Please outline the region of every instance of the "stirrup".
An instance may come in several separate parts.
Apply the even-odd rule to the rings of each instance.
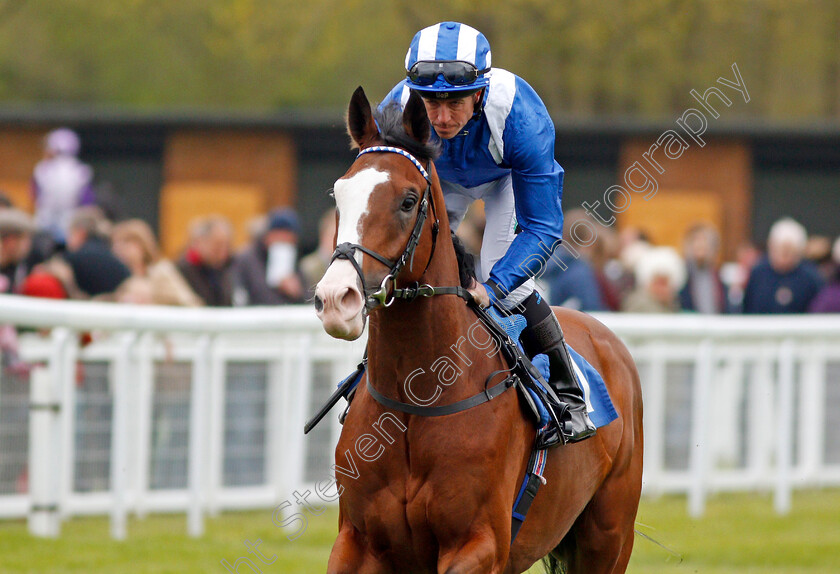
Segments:
[[[585,407],[581,410],[569,410],[569,420],[564,422],[564,434],[567,442],[573,443],[582,441],[596,435],[596,427],[592,424]],[[583,429],[575,433],[575,428]]]
[[[560,404],[546,404],[546,406],[551,412],[551,420],[546,427],[541,430],[538,434],[535,446],[536,450],[543,450],[568,443],[566,431],[566,421],[569,417],[568,405],[562,403]]]
[[[590,420],[585,410],[572,410],[566,402],[558,405],[548,405],[559,424],[550,424],[538,434],[536,448],[541,450],[551,448],[558,445],[580,442],[595,435],[597,430]],[[583,429],[575,432],[575,427]]]

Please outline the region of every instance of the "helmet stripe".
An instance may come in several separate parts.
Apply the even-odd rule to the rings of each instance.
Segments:
[[[400,101],[400,106],[404,109],[410,97],[411,93],[409,86],[404,84],[401,92]]]
[[[491,60],[491,52],[489,43],[484,35],[479,33],[476,42],[476,51],[477,55],[475,63],[476,67],[479,69],[491,68],[492,65]]]
[[[407,51],[405,59],[405,71],[409,70],[409,69],[412,64],[412,62],[416,61],[417,49],[417,42],[413,41],[412,42]]]
[[[416,58],[414,61],[434,60],[436,56],[436,47],[438,43],[438,32],[441,24],[436,24],[425,29],[420,32],[420,37],[418,40],[418,49]]]
[[[457,54],[455,59],[472,63],[476,63],[476,54],[478,31],[471,27],[462,25],[460,28],[457,47]]]
[[[457,59],[458,49],[458,43],[461,25],[456,23],[446,22],[444,25],[439,27],[439,31],[437,35],[437,44],[434,59],[439,60],[453,60]]]

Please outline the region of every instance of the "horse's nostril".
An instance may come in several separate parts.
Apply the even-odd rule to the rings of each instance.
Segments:
[[[317,312],[321,312],[323,310],[324,306],[323,300],[322,300],[320,296],[316,295],[315,294],[314,302],[315,308]]]
[[[341,299],[340,307],[346,309],[352,309],[359,305],[361,298],[359,292],[354,289],[348,288]]]

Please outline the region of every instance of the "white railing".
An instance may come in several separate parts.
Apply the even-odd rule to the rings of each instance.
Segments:
[[[290,499],[293,491],[331,477],[332,450],[341,428],[334,412],[305,438],[302,424],[360,359],[365,341],[346,343],[326,337],[311,308],[183,309],[43,300],[0,295],[0,322],[31,329],[20,336],[23,359],[37,365],[28,377],[5,373],[0,380],[0,517],[29,517],[33,534],[56,536],[63,517],[91,513],[110,514],[112,537],[125,538],[128,515],[171,511],[186,512],[188,534],[201,536],[204,516],[226,509],[270,508]],[[597,316],[626,341],[641,371],[645,404],[645,491],[651,495],[666,492],[688,492],[690,513],[701,515],[708,492],[738,489],[774,490],[776,510],[787,512],[792,488],[840,484],[840,343],[840,317],[715,317],[604,314]],[[84,347],[79,344],[81,334],[89,333],[93,341]]]
[[[691,515],[702,515],[707,493],[726,490],[773,490],[776,511],[783,514],[790,509],[793,488],[840,486],[840,315],[765,316],[615,315],[599,317],[625,340],[640,370],[645,408],[645,489],[648,494],[687,492]]]
[[[302,432],[305,420],[361,358],[364,342],[344,343],[327,337],[310,307],[227,309],[180,309],[80,302],[61,302],[0,295],[0,322],[37,329],[19,336],[22,359],[37,365],[29,377],[10,376],[6,370],[0,389],[0,517],[30,516],[30,530],[43,535],[57,535],[61,518],[78,514],[111,513],[112,537],[124,538],[128,513],[186,511],[189,534],[202,535],[204,514],[229,509],[271,507],[289,498],[294,490],[329,477],[332,449],[341,427],[332,416],[305,439]],[[85,333],[94,341],[83,347],[78,343]]]

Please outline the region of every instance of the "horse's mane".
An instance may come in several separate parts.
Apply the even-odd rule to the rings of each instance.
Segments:
[[[397,102],[392,102],[380,109],[376,109],[373,113],[379,130],[379,135],[383,144],[403,148],[421,161],[430,161],[436,159],[441,151],[439,141],[430,140],[424,143],[418,141],[406,133],[403,123],[403,110]]]
[[[451,235],[458,264],[459,276],[459,280],[462,287],[466,288],[470,288],[475,278],[475,258],[466,248],[460,238],[453,232]]]

